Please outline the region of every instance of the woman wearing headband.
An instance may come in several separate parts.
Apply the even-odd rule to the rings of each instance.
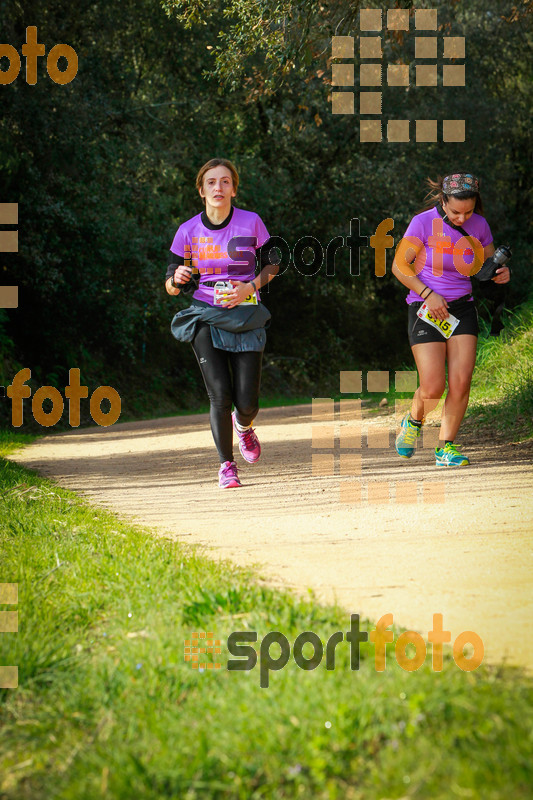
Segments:
[[[489,226],[484,217],[478,179],[470,173],[455,173],[437,181],[428,180],[430,191],[427,196],[429,208],[413,217],[397,250],[392,272],[409,291],[407,296],[409,340],[419,375],[419,387],[414,395],[410,411],[402,420],[400,432],[396,440],[396,450],[402,458],[412,458],[427,413],[436,407],[446,387],[446,362],[448,370],[448,389],[445,400],[439,436],[439,446],[435,449],[436,464],[440,466],[466,466],[470,460],[458,451],[455,440],[467,407],[476,354],[478,322],[470,278],[494,252],[493,239]],[[500,267],[492,281],[502,284],[510,280],[509,267]],[[422,319],[417,312],[425,313]]]

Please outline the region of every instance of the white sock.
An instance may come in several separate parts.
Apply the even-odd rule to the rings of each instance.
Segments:
[[[247,426],[243,426],[239,424],[237,420],[235,418],[235,424],[238,431],[243,432],[247,430],[251,427],[251,424]]]

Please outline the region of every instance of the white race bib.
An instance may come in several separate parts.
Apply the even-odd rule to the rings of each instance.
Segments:
[[[226,305],[227,299],[227,292],[231,290],[233,287],[231,283],[227,281],[217,281],[214,287],[214,304],[217,306],[222,306]],[[258,305],[257,297],[254,291],[252,294],[246,297],[239,305],[251,304],[252,305]]]
[[[441,320],[431,315],[428,307],[425,302],[417,312],[417,316],[424,321],[436,329],[442,334],[444,338],[449,339],[455,329],[459,323],[461,321],[451,314],[445,320]]]

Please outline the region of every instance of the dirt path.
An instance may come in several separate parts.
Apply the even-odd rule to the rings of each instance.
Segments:
[[[216,484],[217,462],[206,415],[161,419],[49,436],[15,455],[14,459],[101,505],[188,542],[205,546],[212,557],[230,558],[241,565],[259,564],[268,581],[304,592],[310,586],[321,600],[339,602],[350,613],[358,612],[375,620],[387,612],[394,613],[394,622],[427,635],[436,611],[444,615],[444,627],[455,637],[465,629],[481,635],[488,658],[533,667],[533,639],[529,634],[533,612],[533,473],[530,449],[508,445],[485,449],[474,441],[468,445],[471,467],[453,470],[435,467],[431,452],[422,448],[410,462],[399,459],[392,449],[363,449],[361,478],[312,476],[311,405],[262,410],[257,422],[264,455],[254,467],[237,458],[245,488],[221,492]],[[401,502],[401,482],[414,480],[415,502]],[[393,421],[389,416],[370,419],[370,428]],[[353,484],[359,495],[345,502]],[[338,474],[340,451],[336,450],[335,470]]]

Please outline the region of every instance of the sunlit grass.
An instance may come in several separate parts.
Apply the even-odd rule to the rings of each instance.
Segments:
[[[499,337],[490,337],[485,329],[479,340],[477,359],[473,380],[469,415],[478,426],[492,429],[513,438],[528,438],[533,436],[533,300],[505,315],[506,327]]]

